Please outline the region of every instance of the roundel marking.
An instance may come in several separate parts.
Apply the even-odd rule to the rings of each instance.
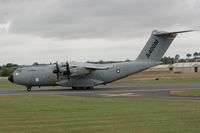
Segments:
[[[118,69],[117,68],[116,73],[120,73],[120,69]]]

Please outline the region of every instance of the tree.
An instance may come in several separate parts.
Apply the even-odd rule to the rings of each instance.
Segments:
[[[192,55],[188,53],[187,55],[186,53],[187,58],[190,58]]]
[[[8,76],[13,72],[11,68],[5,67],[4,67],[1,72],[1,76],[4,76],[2,77]]]
[[[186,54],[187,58],[187,63],[189,60],[192,55],[188,53]]]
[[[182,63],[187,62],[185,59],[179,59],[179,63]]]
[[[160,60],[165,64],[171,64],[175,63],[175,58],[168,57],[164,57]]]
[[[195,57],[198,57],[200,55],[198,54],[200,53],[197,52],[193,53],[194,58]]]
[[[1,66],[0,67],[0,76],[4,76],[2,77],[8,76],[16,70],[19,66],[16,64],[8,63],[8,64]]]
[[[175,57],[176,62],[179,62],[180,55],[178,54],[176,54]]]
[[[36,66],[40,64],[38,62],[34,62],[33,65]]]
[[[8,67],[17,67],[19,65],[11,63],[7,63],[7,64],[3,66]]]
[[[197,61],[199,54],[200,53],[197,52],[193,53],[194,61]]]

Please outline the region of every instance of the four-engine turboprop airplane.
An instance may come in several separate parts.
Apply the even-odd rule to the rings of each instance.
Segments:
[[[178,33],[189,32],[192,30],[185,31],[171,32],[160,31],[154,30],[151,35],[150,39],[149,39],[139,55],[136,60],[128,62],[115,63],[111,64],[97,64],[83,63],[73,62],[61,64],[45,65],[31,66],[23,67],[19,68],[10,75],[8,79],[12,82],[18,84],[23,85],[27,87],[27,91],[31,91],[32,86],[57,86],[72,87],[72,89],[90,89],[97,85],[109,83],[120,79],[128,76],[142,71],[154,66],[161,64],[160,60]]]

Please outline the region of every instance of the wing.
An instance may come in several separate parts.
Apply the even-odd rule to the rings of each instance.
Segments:
[[[70,62],[70,68],[71,76],[77,76],[86,75],[92,72],[92,71],[99,70],[106,70],[112,67],[104,64],[94,64],[86,63],[74,62]]]
[[[110,68],[111,68],[111,66],[103,64],[95,64],[87,63],[75,62],[71,62],[70,65],[72,67],[83,67],[87,69],[98,70],[106,70]]]

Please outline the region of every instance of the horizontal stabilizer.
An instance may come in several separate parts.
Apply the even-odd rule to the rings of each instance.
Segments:
[[[153,30],[153,35],[158,36],[162,36],[176,34],[180,33],[191,32],[195,30],[187,30],[183,31],[171,32],[159,31],[155,30],[154,32]]]

